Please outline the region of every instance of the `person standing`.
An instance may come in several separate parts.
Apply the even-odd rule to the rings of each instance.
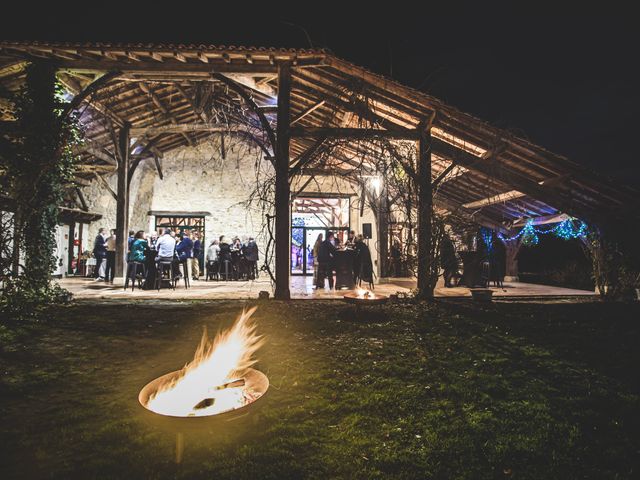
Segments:
[[[451,288],[457,285],[452,284],[452,279],[454,282],[456,277],[459,277],[458,268],[458,263],[454,245],[449,236],[445,234],[441,242],[440,249],[440,262],[443,269],[444,284],[445,288]]]
[[[112,229],[111,228],[109,237],[105,240],[106,255],[105,282],[113,283],[114,278],[115,274],[116,254],[116,230]]]
[[[355,249],[355,265],[354,272],[356,279],[355,279],[358,286],[360,286],[363,281],[368,284],[369,288],[373,288],[373,266],[370,251],[368,246],[364,241],[364,236],[360,234],[355,239],[354,247]]]
[[[101,227],[94,241],[93,253],[96,261],[94,276],[97,281],[105,279],[106,259],[106,248],[105,241],[106,229],[103,227]]]
[[[318,267],[318,257],[320,245],[322,244],[323,238],[323,233],[319,233],[313,247],[312,251],[313,267],[313,279],[314,285],[317,285]]]
[[[259,259],[259,252],[257,244],[253,237],[249,237],[248,241],[243,247],[243,251],[245,259],[247,263],[248,271],[248,278],[251,280],[255,280],[257,273],[257,263]]]
[[[217,278],[219,271],[219,255],[220,249],[218,240],[215,238],[207,250],[206,257],[207,279],[212,279]]]
[[[186,271],[182,273],[189,276],[187,278],[193,278],[192,272],[193,264],[193,241],[191,240],[189,231],[185,230],[183,233],[182,238],[176,248],[180,262],[186,265]]]
[[[336,248],[334,245],[334,233],[329,232],[326,239],[320,245],[318,251],[318,268],[317,281],[316,285],[317,289],[324,289],[325,277],[327,277],[329,281],[329,286],[332,290],[334,286],[333,269],[333,263],[336,252]]]
[[[200,240],[200,236],[198,232],[194,232],[193,251],[193,280],[199,280],[200,272],[200,257],[202,250],[202,245]]]
[[[135,240],[135,231],[131,230],[129,232],[127,248],[127,254],[131,251],[131,247],[132,245]]]
[[[348,248],[353,248],[355,247],[356,239],[356,232],[353,230],[351,230],[348,235],[348,237],[345,243],[345,247]]]

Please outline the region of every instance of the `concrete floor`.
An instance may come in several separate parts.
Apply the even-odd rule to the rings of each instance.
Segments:
[[[185,289],[183,281],[179,284],[175,291],[165,287],[159,291],[153,290],[124,290],[121,279],[116,279],[115,284],[111,285],[81,277],[70,277],[59,280],[60,285],[72,292],[77,299],[103,298],[158,299],[239,299],[256,298],[260,291],[274,292],[269,279],[263,276],[254,281],[222,282],[192,281],[190,289]],[[584,296],[594,295],[593,291],[588,291],[516,282],[505,282],[504,288],[491,288],[494,292],[494,296],[505,297],[539,297]],[[329,299],[342,298],[345,291],[332,291],[327,288],[319,291],[314,289],[311,277],[292,276],[291,281],[291,297],[298,299]],[[375,285],[375,292],[385,295],[408,292],[416,286],[415,280],[408,278],[388,278]],[[470,297],[470,290],[465,287],[446,288],[440,283],[436,288],[435,295],[439,297]]]

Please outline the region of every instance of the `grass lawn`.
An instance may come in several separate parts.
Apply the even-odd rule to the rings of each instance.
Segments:
[[[640,349],[640,304],[567,303],[539,304],[498,303],[481,308],[469,301],[441,301],[434,305],[391,305],[358,320],[350,307],[334,301],[267,302],[255,313],[260,332],[268,336],[257,367],[268,375],[272,385],[267,395],[251,408],[248,416],[227,423],[214,419],[185,419],[173,422],[145,411],[136,401],[140,388],[157,376],[179,368],[191,358],[205,324],[211,332],[231,323],[244,305],[239,301],[198,303],[80,303],[52,312],[52,318],[42,323],[0,326],[0,479],[15,478],[367,478],[512,479],[637,478],[640,474]],[[184,443],[181,462],[176,461],[176,440]]]

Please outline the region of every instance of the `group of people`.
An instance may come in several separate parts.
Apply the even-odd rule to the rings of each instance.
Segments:
[[[149,281],[155,273],[155,265],[160,262],[172,263],[173,275],[177,277],[184,275],[197,281],[206,270],[207,279],[220,278],[220,271],[225,267],[226,279],[253,279],[257,276],[258,246],[251,236],[244,243],[236,236],[230,243],[224,235],[212,241],[205,253],[200,232],[181,231],[165,228],[159,236],[157,232],[147,234],[141,230],[137,232],[130,231],[127,243],[127,255],[128,267],[140,264],[145,265],[145,275]],[[94,274],[95,280],[112,283],[115,275],[116,245],[116,233],[113,229],[108,232],[105,228],[100,228],[94,242],[93,254],[96,260]]]
[[[325,240],[323,234],[319,234],[313,248],[313,256],[317,263],[314,272],[314,282],[316,289],[323,289],[325,286],[325,280],[328,280],[329,288],[334,289],[334,275],[336,268],[336,258],[339,251],[352,251],[352,272],[354,284],[359,285],[363,282],[373,285],[373,265],[369,248],[365,241],[364,236],[351,230],[343,246],[337,237],[333,232],[329,231]]]
[[[218,239],[213,240],[206,252],[207,279],[216,280],[222,278],[226,280],[254,280],[258,275],[257,263],[259,259],[259,252],[257,244],[254,238],[250,237],[243,243],[239,237],[235,237],[230,243],[226,236],[222,236]]]

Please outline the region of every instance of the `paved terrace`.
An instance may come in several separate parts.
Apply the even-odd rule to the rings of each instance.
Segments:
[[[123,289],[122,282],[111,285],[80,277],[70,277],[59,280],[60,285],[72,292],[77,299],[116,299],[120,298],[141,299],[173,299],[177,300],[200,299],[239,299],[256,298],[259,292],[263,290],[273,293],[271,282],[265,276],[253,281],[192,281],[190,289],[185,289],[183,281],[179,283],[175,291],[169,288],[164,288],[159,291],[155,290]],[[492,288],[496,297],[554,297],[593,296],[595,292],[580,290],[516,282],[504,282],[504,288]],[[312,277],[291,277],[291,297],[297,299],[328,299],[341,298],[345,291],[332,291],[327,288],[319,291],[313,289]],[[415,279],[407,278],[388,278],[375,285],[375,292],[388,295],[399,292],[408,292],[416,286]],[[440,282],[435,291],[436,297],[470,297],[470,290],[465,287],[446,288]]]

